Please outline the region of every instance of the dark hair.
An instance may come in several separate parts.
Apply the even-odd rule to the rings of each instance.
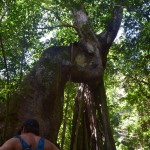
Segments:
[[[36,135],[39,135],[39,122],[38,124],[37,120],[33,119],[29,119],[25,121],[22,126],[22,129],[24,129],[24,132],[27,133],[32,133]]]

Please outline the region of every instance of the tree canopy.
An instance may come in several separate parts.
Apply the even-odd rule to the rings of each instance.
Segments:
[[[130,0],[126,1],[110,0],[92,0],[74,0],[70,1],[66,0],[46,0],[42,1],[38,0],[31,0],[27,1],[23,0],[1,0],[0,5],[0,69],[0,101],[1,105],[7,105],[11,93],[17,90],[23,78],[30,70],[45,48],[55,45],[67,45],[79,40],[79,35],[75,29],[73,22],[73,11],[81,8],[85,10],[89,17],[90,24],[95,33],[99,33],[107,27],[109,20],[110,22],[111,13],[115,5],[122,5],[124,8],[123,19],[119,36],[115,41],[109,52],[107,66],[105,72],[105,82],[111,121],[116,143],[117,149],[148,149],[150,144],[150,126],[149,113],[150,101],[150,92],[149,79],[150,64],[149,60],[150,56],[150,42],[150,14],[149,10],[150,4],[149,0]],[[72,110],[74,103],[76,84],[68,83],[66,87],[64,111],[64,118],[60,130],[58,140],[59,144],[63,143],[64,149],[69,149],[70,136],[72,119]],[[62,143],[63,127],[64,123],[66,124],[66,128],[64,141]],[[69,104],[67,100],[68,93],[69,93]],[[68,92],[68,85],[70,90],[69,92]]]

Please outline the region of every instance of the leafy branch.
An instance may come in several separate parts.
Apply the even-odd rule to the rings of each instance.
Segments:
[[[52,26],[40,27],[36,28],[39,29],[43,29],[41,30],[45,29],[52,30],[56,28],[62,28],[66,27],[69,28],[67,27],[71,28],[69,27],[76,29],[76,27],[72,25],[68,24],[63,24],[59,25]]]

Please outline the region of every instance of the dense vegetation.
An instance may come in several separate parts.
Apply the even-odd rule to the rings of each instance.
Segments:
[[[85,7],[95,32],[98,33],[106,26],[109,21],[111,12],[114,6],[118,4],[124,6],[124,15],[121,28],[120,30],[121,34],[112,47],[108,57],[107,68],[105,72],[105,82],[109,106],[111,122],[117,147],[118,150],[127,149],[149,149],[150,141],[150,122],[149,118],[150,96],[149,77],[150,65],[149,61],[150,57],[150,43],[149,45],[150,37],[150,14],[149,10],[150,4],[149,0],[129,0],[120,2],[116,0],[103,0],[99,2],[98,0],[88,1],[90,0],[83,0],[85,1],[80,3]],[[17,89],[24,76],[32,67],[34,63],[40,56],[43,50],[48,47],[54,45],[66,45],[78,40],[77,32],[71,27],[72,23],[71,9],[72,11],[74,7],[78,7],[77,3],[73,0],[71,3],[66,0],[62,1],[58,0],[44,0],[43,2],[39,0],[31,0],[27,1],[23,0],[1,0],[0,5],[0,87],[0,102],[2,105],[7,104],[7,101],[12,92]],[[69,145],[70,135],[72,123],[72,113],[76,89],[76,84],[68,83],[66,87],[66,92],[65,96],[66,102],[64,108],[64,118],[60,132],[58,142],[64,144],[64,149],[68,149]],[[65,135],[64,142],[62,142],[62,137],[64,130],[65,125]]]

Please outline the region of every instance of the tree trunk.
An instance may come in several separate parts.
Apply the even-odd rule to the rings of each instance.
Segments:
[[[77,30],[81,38],[79,42],[74,43],[69,46],[53,47],[46,49],[30,73],[25,77],[21,86],[11,98],[9,101],[8,110],[6,114],[7,119],[5,123],[6,131],[5,129],[3,139],[7,139],[13,136],[19,129],[22,123],[25,119],[32,118],[37,119],[41,125],[40,134],[55,143],[57,139],[57,137],[62,120],[63,108],[63,100],[64,86],[71,75],[72,82],[81,82],[86,83],[80,86],[84,89],[77,95],[81,96],[77,98],[75,108],[79,112],[75,111],[74,122],[74,127],[72,135],[74,135],[74,140],[72,136],[71,149],[75,150],[78,149],[96,150],[101,149],[115,150],[114,142],[110,128],[106,98],[103,80],[103,76],[106,65],[108,51],[113,41],[116,36],[121,22],[122,14],[122,6],[116,6],[113,14],[111,23],[106,30],[99,35],[96,35],[88,25],[88,22],[84,22],[84,27],[81,21],[79,25],[78,19],[80,20],[80,14],[87,18],[85,13],[81,11],[80,12],[75,12],[75,17],[77,26]]]
[[[78,86],[78,88],[75,106],[73,122],[72,136],[70,149],[75,150],[116,150],[115,146],[114,141],[111,130],[109,119],[108,110],[104,85],[102,80],[102,82],[96,87],[92,87],[83,83]]]
[[[65,57],[60,55],[61,54],[57,55],[58,51],[64,50],[66,54],[67,48],[63,47],[54,47],[49,49],[48,49],[44,52],[42,56],[33,69],[25,78],[23,83],[19,90],[15,93],[9,101],[9,110],[7,114],[7,121],[5,125],[8,129],[4,131],[5,138],[8,138],[15,134],[19,129],[22,122],[26,119],[30,118],[34,118],[38,120],[41,126],[41,135],[46,137],[52,141],[56,141],[58,133],[62,118],[63,103],[63,99],[64,85],[66,81],[67,78],[64,78],[65,74],[66,73],[62,74],[62,68],[61,64],[58,63],[59,59],[62,59],[59,57]],[[55,50],[54,54],[53,50]],[[62,54],[63,55],[63,52],[61,52]],[[57,113],[57,118],[56,116]]]
[[[94,101],[94,95],[92,88],[87,85],[82,83],[78,87],[78,93],[76,99],[74,114],[73,123],[72,136],[70,149],[75,150],[94,150],[103,149],[103,141],[102,128],[100,128],[99,120],[97,115],[96,114],[96,105]]]

